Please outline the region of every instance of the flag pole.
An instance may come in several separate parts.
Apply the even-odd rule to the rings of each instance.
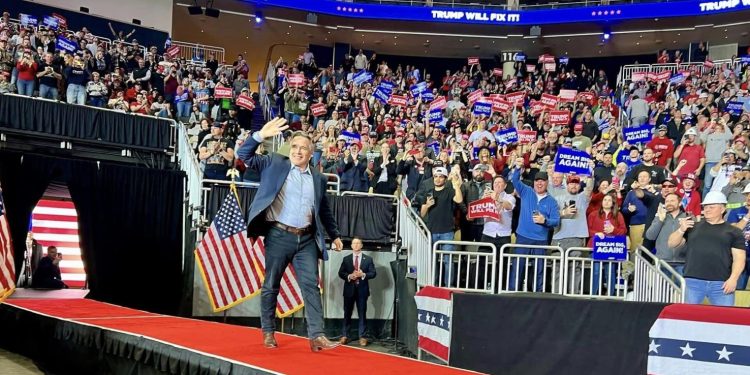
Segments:
[[[240,201],[235,182],[235,178],[239,177],[239,172],[236,168],[232,168],[227,171],[227,176],[229,176],[231,181],[230,186],[230,194],[234,194],[239,206]],[[228,309],[223,310],[223,323],[227,323],[227,313]]]

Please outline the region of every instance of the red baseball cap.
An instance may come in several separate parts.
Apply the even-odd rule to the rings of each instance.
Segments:
[[[686,175],[683,179],[690,179],[694,181],[697,179],[695,174],[694,173],[690,173]]]
[[[583,124],[579,123],[576,123],[574,127],[574,131],[581,130],[583,130]]]

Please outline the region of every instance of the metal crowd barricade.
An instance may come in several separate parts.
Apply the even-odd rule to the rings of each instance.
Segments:
[[[330,193],[336,193],[334,194],[339,195],[341,194],[340,187],[340,177],[336,174],[323,173],[327,178],[327,189],[326,191]]]
[[[212,219],[208,217],[208,209],[209,195],[211,192],[211,185],[217,185],[229,187],[233,182],[226,180],[220,180],[204,179],[201,181],[202,189],[202,216],[207,224]],[[260,187],[260,183],[250,182],[234,182],[235,186],[239,188],[256,188],[256,189]]]
[[[654,255],[647,249],[641,246],[635,251],[635,273],[633,297],[635,301],[644,302],[679,303],[683,303],[685,299],[685,280],[676,270],[667,263]]]
[[[651,72],[651,65],[647,64],[638,64],[636,65],[626,65],[622,66],[620,76],[621,82],[630,81],[633,73],[640,72]]]
[[[497,249],[493,243],[466,241],[440,240],[434,242],[432,246],[432,271],[430,277],[436,287],[444,287],[456,290],[470,292],[480,292],[490,294],[495,292],[497,265],[496,267]],[[441,245],[489,247],[492,252],[466,251],[441,249]]]
[[[560,294],[561,292],[550,287],[548,291],[549,284],[547,279],[553,280],[562,278],[563,250],[558,246],[525,245],[507,244],[500,247],[499,266],[502,276],[498,289],[499,293],[520,292],[534,292],[543,293],[548,292]],[[511,249],[542,250],[546,253],[542,255],[533,254],[511,253]]]
[[[199,61],[207,61],[208,56],[212,51],[215,55],[216,60],[220,62],[225,61],[225,49],[221,47],[204,45],[196,43],[177,41],[172,40],[172,45],[181,47],[178,57],[188,60]]]
[[[398,224],[402,248],[407,249],[407,266],[409,270],[408,274],[413,274],[412,270],[416,270],[416,278],[418,287],[433,285],[431,277],[431,244],[432,236],[430,231],[422,220],[411,206],[411,202],[402,194],[398,200]]]
[[[599,299],[606,299],[625,300],[628,288],[628,281],[624,274],[624,261],[596,260],[592,258],[593,248],[583,247],[570,247],[565,252],[562,284],[563,296],[580,297]],[[630,259],[628,254],[626,261]]]

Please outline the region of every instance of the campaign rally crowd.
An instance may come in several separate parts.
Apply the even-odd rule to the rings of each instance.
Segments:
[[[390,195],[403,194],[426,223],[434,241],[456,239],[504,244],[592,247],[599,239],[622,239],[631,252],[643,245],[685,277],[688,303],[699,303],[707,296],[712,304],[734,305],[734,290],[747,287],[746,249],[750,246],[749,84],[749,63],[709,66],[706,54],[695,58],[708,63],[668,76],[641,75],[623,85],[612,82],[605,72],[558,57],[543,54],[536,61],[517,61],[509,72],[471,58],[458,71],[426,72],[414,66],[389,66],[387,61],[355,51],[336,66],[317,67],[313,53],[307,50],[293,61],[278,60],[266,82],[266,91],[276,115],[285,117],[292,130],[309,133],[315,144],[312,168],[339,176],[341,190]],[[0,93],[11,92],[130,112],[175,118],[188,129],[206,179],[226,179],[229,168],[240,169],[243,181],[258,181],[259,176],[236,160],[234,150],[262,124],[252,120],[258,97],[250,92],[248,80],[249,67],[241,54],[232,65],[220,64],[212,55],[200,64],[186,63],[155,47],[144,48],[130,35],[112,30],[115,37],[110,45],[101,44],[84,28],[73,33],[41,27],[27,28],[10,22],[7,12],[0,21]],[[470,212],[475,202],[491,203],[495,213],[477,217]],[[601,288],[614,294],[614,281],[607,277]],[[456,285],[450,270],[445,271],[443,285]],[[541,254],[544,250],[517,248],[516,253]]]

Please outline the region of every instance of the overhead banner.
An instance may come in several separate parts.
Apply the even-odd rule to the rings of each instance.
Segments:
[[[654,127],[651,125],[642,125],[644,126],[623,128],[623,136],[626,141],[631,144],[641,143],[650,141],[652,138],[652,134]]]
[[[593,236],[593,260],[610,261],[625,261],[627,257],[626,236],[606,236],[602,239],[597,236]]]
[[[484,219],[491,219],[496,221],[499,220],[499,214],[496,202],[494,200],[492,197],[486,197],[469,203],[468,208],[467,218],[471,220],[483,218]]]
[[[591,157],[587,152],[565,147],[559,147],[556,154],[554,167],[554,171],[565,174],[572,173],[579,175],[591,175],[590,166]]]

